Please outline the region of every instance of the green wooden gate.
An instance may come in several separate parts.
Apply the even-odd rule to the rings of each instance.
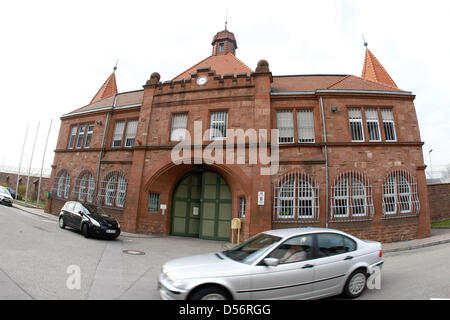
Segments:
[[[231,212],[232,201],[231,192],[225,180],[217,173],[209,171],[191,174],[182,179],[175,190],[172,202],[172,223],[171,231],[172,235],[194,237],[199,237],[204,239],[221,240],[228,240],[230,236]]]

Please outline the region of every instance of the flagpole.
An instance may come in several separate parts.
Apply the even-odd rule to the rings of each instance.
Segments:
[[[34,140],[32,152],[29,165],[28,172],[27,182],[26,187],[25,202],[29,201],[28,200],[29,180],[30,178],[31,168],[34,152],[37,138],[39,130],[40,124],[40,122],[38,122],[37,130],[36,131],[35,140]]]
[[[16,188],[16,200],[18,197],[18,191],[20,175],[21,168],[24,151],[26,140],[29,129],[29,124],[27,124],[27,127],[24,139],[21,156],[20,158],[19,167],[17,175]]]
[[[42,180],[42,175],[45,158],[46,151],[48,143],[49,136],[51,131],[52,123],[53,119],[51,119],[49,127],[45,145],[44,150],[42,162],[40,172],[39,182],[38,187],[38,191],[36,203],[36,206],[37,208],[40,200],[41,182]]]

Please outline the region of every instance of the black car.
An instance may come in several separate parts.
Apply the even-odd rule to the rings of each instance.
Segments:
[[[64,229],[67,226],[77,230],[81,231],[86,238],[93,236],[114,239],[120,235],[120,225],[118,221],[105,212],[102,208],[91,204],[73,201],[68,201],[63,207],[59,216],[59,226]]]

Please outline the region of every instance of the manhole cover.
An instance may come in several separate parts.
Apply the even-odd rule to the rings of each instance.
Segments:
[[[145,252],[134,250],[123,250],[123,253],[131,255],[145,255]]]

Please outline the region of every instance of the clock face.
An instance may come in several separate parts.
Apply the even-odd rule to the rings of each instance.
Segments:
[[[197,79],[197,83],[199,86],[203,86],[204,85],[208,82],[208,78],[206,76],[202,76]]]

